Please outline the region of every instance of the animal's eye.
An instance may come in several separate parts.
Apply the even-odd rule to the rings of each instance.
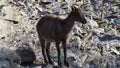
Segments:
[[[77,11],[78,11],[78,9],[74,10]]]

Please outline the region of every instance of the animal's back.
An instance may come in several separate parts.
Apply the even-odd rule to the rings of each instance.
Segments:
[[[57,16],[54,16],[54,15],[47,15],[45,16],[40,19],[37,25],[37,31],[39,32],[39,34],[41,34],[44,39],[46,39],[46,40],[51,40],[51,41],[55,39],[57,33],[59,33],[59,31],[61,32],[62,31],[62,27],[61,27],[61,21],[63,21],[59,18]],[[58,30],[56,31],[56,30]],[[58,32],[57,32],[58,31]]]

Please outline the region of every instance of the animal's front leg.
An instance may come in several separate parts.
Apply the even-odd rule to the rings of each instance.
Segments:
[[[53,60],[51,59],[50,52],[50,44],[52,44],[47,42],[46,48],[46,52],[49,64],[54,64]]]
[[[67,58],[67,51],[66,44],[66,40],[63,40],[62,43],[64,50],[64,62],[65,66],[69,67],[69,65],[66,58]]]
[[[60,41],[56,41],[56,45],[58,57],[58,66],[62,67],[60,66],[62,66],[60,59],[61,53],[59,43],[60,45]]]
[[[45,49],[46,51],[45,42],[45,41],[40,39],[42,51],[42,54],[44,58],[44,61],[47,65],[48,63],[46,53]]]

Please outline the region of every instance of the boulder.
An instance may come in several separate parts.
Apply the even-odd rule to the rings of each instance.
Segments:
[[[120,24],[120,19],[114,19],[114,22],[118,24]]]
[[[86,19],[88,23],[86,24],[92,28],[97,27],[98,27],[98,24],[95,20],[87,18]]]
[[[0,68],[20,68],[20,62],[21,64],[20,58],[15,51],[15,48],[11,48],[6,46],[7,45],[0,45]]]
[[[35,61],[33,60],[36,60],[36,57],[32,49],[28,47],[29,48],[24,47],[22,48],[20,48],[16,49],[16,53],[20,56],[21,60],[21,65],[30,64],[31,64]]]

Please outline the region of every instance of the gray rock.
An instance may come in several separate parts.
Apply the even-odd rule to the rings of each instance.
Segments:
[[[23,59],[22,58],[22,62],[33,62],[34,59],[35,61],[35,56],[39,62],[40,60],[40,63],[43,63],[43,58],[40,46],[34,46],[36,45],[40,45],[37,34],[36,33],[36,29],[35,24],[36,26],[37,22],[43,15],[53,13],[51,14],[59,15],[59,17],[64,18],[66,17],[71,10],[72,9],[70,9],[73,4],[77,4],[78,6],[82,5],[82,9],[85,16],[87,15],[87,20],[90,27],[86,26],[85,29],[81,29],[82,26],[79,26],[77,23],[76,25],[72,32],[72,36],[70,42],[68,43],[70,50],[69,52],[68,50],[68,57],[67,57],[70,64],[71,68],[81,68],[79,67],[86,68],[94,67],[103,68],[118,68],[120,67],[120,63],[118,57],[120,50],[120,41],[119,43],[120,37],[119,35],[120,33],[118,28],[117,31],[115,25],[111,25],[111,21],[113,23],[117,23],[117,26],[120,22],[119,17],[120,13],[119,9],[120,5],[119,4],[119,0],[102,0],[104,1],[98,0],[50,0],[24,0],[26,1],[20,0],[0,0],[0,18],[4,18],[0,19],[1,23],[0,28],[0,44],[7,44],[6,48],[7,47],[17,47],[17,48],[21,47],[21,50],[18,51]],[[57,62],[57,53],[54,44],[52,44],[51,51],[51,57],[55,60],[53,61]],[[0,67],[2,67],[5,63],[5,66],[8,65],[7,67],[9,68],[9,63],[8,61],[1,61],[0,59]],[[5,18],[20,22],[17,24],[9,24],[13,22],[11,22],[2,20],[4,19]],[[90,38],[86,40],[86,43],[80,39],[82,39],[87,38],[87,34],[92,31]],[[101,25],[103,27],[99,27],[98,23],[102,23],[106,23],[107,26]],[[51,68],[57,68],[49,65],[46,67]],[[26,46],[32,46],[32,51]],[[61,60],[63,60],[63,52],[61,52],[62,54]],[[40,66],[36,66],[35,68],[41,68],[41,64]],[[110,16],[113,16],[117,18],[110,18]],[[15,60],[17,64],[17,62],[19,60]],[[35,19],[31,19],[31,18],[31,17]],[[104,53],[103,54],[103,55],[100,54]],[[81,54],[83,53],[84,55]],[[77,57],[80,56],[79,58]],[[14,67],[17,68],[19,67]],[[65,68],[67,67],[62,67]]]
[[[110,50],[118,55],[120,55],[120,52],[114,48],[110,48]]]
[[[87,22],[88,26],[90,26],[91,28],[98,27],[98,24],[95,20],[87,18],[86,19],[88,23]]]
[[[56,0],[40,0],[45,3],[52,2],[56,2]]]
[[[86,52],[85,54],[79,54],[80,56],[76,58],[77,63],[75,64],[79,63],[78,66],[80,67],[84,67],[84,63],[86,63],[86,60],[88,56]]]
[[[58,13],[55,15],[58,15],[61,9],[61,4],[59,3],[54,3],[53,2],[52,7],[49,8],[53,11],[50,13],[56,14],[54,13]]]
[[[0,44],[0,68],[6,67],[7,68],[20,68],[20,62],[21,64],[20,58],[15,51],[15,47],[14,49],[9,47],[6,47],[6,45],[2,45],[2,47]]]
[[[107,68],[117,68],[117,66],[111,63],[108,63]]]
[[[22,49],[20,48],[16,50],[16,53],[20,56],[21,60],[21,64],[23,65],[28,64],[32,64],[35,59],[36,61],[36,57],[32,49],[28,47],[29,48],[24,48]]]
[[[104,28],[94,28],[96,29],[92,29],[92,31],[98,34],[103,33],[105,33]]]
[[[97,51],[95,51],[91,50],[87,60],[85,61],[89,62],[93,61],[97,59],[100,59],[101,54]]]
[[[43,68],[40,66],[34,66],[36,67],[31,67],[34,68]]]
[[[118,24],[120,24],[120,19],[115,19],[114,22]]]
[[[117,61],[116,64],[118,68],[120,67],[120,61]]]

